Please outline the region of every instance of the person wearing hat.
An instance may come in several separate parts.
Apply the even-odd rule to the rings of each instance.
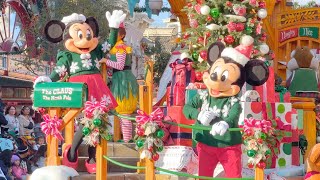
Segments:
[[[13,155],[11,159],[12,167],[12,174],[15,178],[16,179],[20,180],[25,179],[26,179],[27,171],[20,166],[20,160],[19,156],[15,155]]]
[[[17,153],[18,151],[18,154],[17,154],[20,159],[20,166],[23,170],[25,172],[28,174],[31,174],[32,173],[31,166],[29,159],[29,148],[26,146],[22,144],[18,147]]]
[[[235,48],[229,47],[225,48],[223,43],[219,42],[213,43],[208,50],[208,62],[210,66],[209,70],[203,74],[203,81],[208,90],[200,92],[189,102],[184,107],[184,114],[186,118],[197,120],[195,124],[200,124],[211,127],[211,130],[195,130],[193,135],[197,143],[197,148],[199,159],[199,176],[207,176],[212,177],[215,168],[220,161],[224,169],[227,178],[241,178],[242,166],[241,161],[242,149],[241,151],[242,137],[240,131],[228,131],[229,128],[238,128],[239,116],[242,110],[239,102],[238,95],[245,82],[255,86],[263,84],[268,78],[269,73],[268,69],[263,61],[250,59],[254,40],[251,36],[245,35],[241,40],[241,44]]]
[[[124,43],[124,39],[126,34],[124,23],[122,23],[118,26],[114,26],[109,23],[111,30],[109,38],[110,47],[111,47],[109,59],[102,59],[99,63],[106,63],[108,67],[113,68],[111,90],[117,101],[118,105],[116,112],[122,115],[126,116],[130,116],[137,109],[138,97],[138,84],[136,78],[132,72],[131,68],[132,64],[132,48],[128,46]],[[124,118],[121,118],[121,128],[124,142],[129,142],[132,138],[132,122]],[[106,14],[108,20],[111,20],[110,14]]]

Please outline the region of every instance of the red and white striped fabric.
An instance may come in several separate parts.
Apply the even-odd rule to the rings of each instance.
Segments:
[[[129,120],[127,120],[122,118],[120,122],[121,126],[122,134],[123,134],[123,138],[124,142],[128,143],[132,138],[132,122]]]
[[[116,55],[117,62],[116,60],[116,62],[109,60],[107,60],[107,66],[114,68],[114,69],[123,70],[125,65],[126,56],[126,52],[122,53],[121,54],[117,52]]]

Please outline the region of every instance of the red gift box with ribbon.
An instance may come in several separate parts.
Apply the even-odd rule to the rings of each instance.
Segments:
[[[170,128],[170,135],[175,145],[188,146],[192,146],[192,129],[184,128],[178,126],[172,125]],[[190,120],[185,117],[183,113],[183,106],[170,106],[172,107],[168,107],[168,111],[167,113],[170,120],[176,123],[183,124],[191,125],[195,123],[195,121],[194,120]]]
[[[271,67],[269,67],[269,77],[267,81],[264,84],[260,86],[253,86],[254,90],[258,91],[259,95],[260,95],[262,103],[263,102],[272,102],[270,103],[276,102],[275,97],[275,82],[274,69]]]
[[[193,68],[192,67],[192,62],[188,62],[187,58],[183,60],[178,59],[173,63],[169,64],[172,69],[172,77],[171,86],[167,88],[167,106],[183,106],[185,103],[185,92],[186,86],[190,83],[196,82],[195,81],[195,73]]]
[[[275,102],[281,102],[290,103],[290,100],[291,96],[290,92],[287,92],[283,94],[277,92],[276,94],[275,92]]]

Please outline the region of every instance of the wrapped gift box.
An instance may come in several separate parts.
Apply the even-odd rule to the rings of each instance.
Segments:
[[[263,85],[259,86],[255,86],[254,89],[259,92],[262,102],[272,102],[270,103],[276,102],[275,97],[275,82],[274,71],[273,67],[269,67],[269,77],[267,81]]]
[[[179,86],[177,85],[172,87],[172,86],[167,88],[167,105],[168,107],[173,106],[184,106],[185,102],[185,86]]]
[[[282,95],[282,98],[280,94],[281,93],[276,92],[278,93],[275,93],[275,102],[281,102],[290,103],[290,100],[291,96],[290,92],[286,92],[286,93]]]
[[[275,103],[274,107],[275,109],[275,117],[279,117],[285,126],[286,125],[291,125],[291,120],[292,104],[290,103]]]
[[[280,146],[280,153],[277,158],[276,161],[276,168],[285,168],[292,165],[292,144],[290,143],[281,143]]]
[[[239,117],[239,125],[243,125],[244,121],[245,118],[249,118],[252,117],[256,119],[262,119],[262,103],[260,102],[240,102],[242,109],[242,111]]]
[[[169,132],[170,130],[170,135],[173,140],[175,145],[190,146],[192,146],[192,129],[182,128],[178,126],[171,126]],[[190,125],[194,124],[194,120],[192,120],[186,119],[183,113],[183,106],[170,106],[172,107],[168,107],[167,111],[168,115],[172,120],[173,122],[177,123]]]

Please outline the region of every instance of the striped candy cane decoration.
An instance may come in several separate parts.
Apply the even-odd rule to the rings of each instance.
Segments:
[[[123,139],[125,143],[128,143],[132,138],[132,122],[129,120],[122,118],[120,122],[121,124],[121,128],[123,136]],[[129,115],[125,115],[123,116],[127,116]]]

